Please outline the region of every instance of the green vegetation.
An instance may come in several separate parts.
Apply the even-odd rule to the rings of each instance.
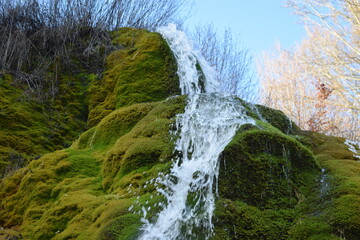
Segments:
[[[258,121],[257,126],[245,125],[239,129],[236,135],[225,149],[220,159],[219,194],[215,216],[215,239],[288,239],[288,232],[293,224],[296,213],[296,206],[304,197],[306,187],[318,178],[320,170],[311,151],[292,136],[286,135],[274,126],[279,126],[280,121],[287,120],[282,114],[272,110],[272,118],[281,120],[277,122],[273,121],[274,127],[268,123]],[[283,129],[291,129],[285,122]],[[270,114],[262,117],[270,120]],[[272,109],[266,109],[268,114]]]
[[[267,123],[258,121],[256,127],[251,125],[244,125],[223,152],[220,160],[219,193],[215,215],[215,234],[213,239],[311,239],[315,240],[322,239],[358,239],[360,227],[358,213],[360,209],[359,201],[360,183],[359,179],[360,167],[358,160],[344,143],[345,139],[328,136],[318,133],[300,131],[297,126],[289,122],[283,113],[258,105],[258,112],[248,113],[254,117],[266,119]],[[295,135],[287,135],[283,133],[291,133]],[[251,111],[248,105],[246,110]]]
[[[102,75],[83,70],[80,63],[73,69],[74,75],[64,70],[57,76],[60,94],[51,99],[40,100],[31,95],[26,87],[17,85],[12,75],[2,71],[0,75],[0,169],[6,176],[0,181],[0,227],[0,239],[90,239],[123,240],[136,239],[141,225],[142,207],[151,207],[147,215],[152,216],[161,208],[156,204],[164,199],[156,194],[156,187],[152,181],[159,173],[168,171],[175,154],[173,149],[176,135],[170,135],[176,115],[183,112],[186,104],[186,96],[170,96],[179,94],[175,60],[168,46],[159,34],[131,28],[125,28],[111,33],[114,50],[106,59],[106,67]],[[225,149],[220,158],[220,171],[214,223],[215,227],[212,239],[325,239],[347,239],[356,240],[360,234],[359,218],[360,200],[360,167],[359,163],[342,139],[311,132],[301,132],[282,112],[262,106],[253,106],[242,101],[248,115],[254,118],[256,125],[247,124],[242,126]]]
[[[287,232],[291,225],[292,220],[295,214],[295,211],[291,209],[285,209],[277,210],[267,209],[261,210],[253,206],[247,204],[241,201],[233,201],[221,198],[217,203],[215,213],[215,234],[213,238],[214,240],[229,239],[243,239],[247,240],[258,239],[288,239],[288,236]]]
[[[105,118],[94,128],[87,131],[69,148],[51,153],[31,162],[28,166],[18,171],[12,176],[4,179],[1,186],[0,224],[5,227],[21,226],[21,234],[27,239],[67,239],[71,238],[84,239],[95,236],[100,239],[128,239],[124,236],[131,236],[136,233],[139,226],[140,215],[130,213],[128,209],[134,202],[137,196],[141,196],[141,204],[151,199],[149,194],[155,190],[153,185],[143,188],[145,182],[155,177],[159,171],[163,171],[170,166],[167,162],[171,159],[173,144],[168,133],[175,114],[182,112],[185,104],[184,97],[177,97],[164,102],[138,104],[117,110]],[[119,127],[118,133],[112,131]],[[153,202],[159,199],[153,198]]]
[[[348,150],[348,146],[343,143],[345,139],[336,137],[327,136],[323,134],[312,132],[301,132],[300,134],[308,139],[314,153],[320,164],[325,170],[320,181],[316,182],[308,193],[309,197],[299,206],[299,213],[297,219],[297,223],[290,231],[292,239],[358,239],[360,235],[360,221],[358,213],[360,209],[359,201],[360,187],[359,181],[360,165],[357,159],[352,152]]]
[[[60,76],[59,94],[56,98],[42,101],[32,96],[27,89],[17,85],[13,77],[10,74],[0,73],[0,101],[1,107],[0,114],[1,118],[0,127],[0,176],[10,174],[17,169],[26,165],[29,160],[48,152],[70,146],[74,139],[86,128],[87,110],[86,90],[84,86],[93,79],[93,75],[83,73],[72,77],[65,75]]]
[[[169,96],[180,94],[178,79],[176,74],[177,68],[175,59],[164,39],[157,33],[152,33],[145,30],[139,30],[131,28],[123,28],[112,33],[113,43],[119,50],[112,52],[108,57],[106,61],[106,70],[102,78],[92,83],[90,87],[89,109],[89,122],[90,126],[94,126],[105,116],[120,107],[131,105],[135,103],[150,102],[162,100]]]
[[[57,82],[57,93],[54,97],[41,100],[30,91],[27,86],[21,85],[9,74],[0,71],[0,103],[2,107],[0,113],[2,119],[0,123],[0,176],[10,174],[17,169],[26,165],[29,160],[48,152],[67,147],[89,126],[94,126],[110,113],[117,108],[143,102],[151,102],[163,100],[170,96],[179,94],[175,60],[166,42],[159,34],[130,28],[125,28],[112,32],[113,46],[119,49],[112,52],[107,58],[106,68],[102,77],[82,68],[80,62],[74,57],[73,68],[68,71],[64,66],[56,65],[56,69],[49,69],[48,77]]]

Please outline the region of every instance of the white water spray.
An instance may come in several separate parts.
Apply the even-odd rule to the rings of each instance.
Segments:
[[[171,25],[159,29],[159,31],[169,44],[177,60],[178,66],[178,72],[182,94],[188,94],[189,100],[184,113],[177,116],[176,123],[179,135],[175,149],[181,156],[175,160],[169,174],[157,179],[158,183],[165,187],[157,190],[166,197],[166,202],[156,221],[152,223],[143,217],[142,234],[139,239],[146,240],[202,239],[211,237],[213,227],[212,220],[215,198],[214,194],[219,172],[219,164],[218,159],[220,154],[231,140],[239,126],[246,123],[254,124],[253,120],[245,115],[245,111],[238,99],[232,96],[216,93],[218,86],[215,75],[205,61],[193,51],[191,45],[183,32],[176,30],[176,25]],[[197,63],[201,67],[202,73],[197,67]]]

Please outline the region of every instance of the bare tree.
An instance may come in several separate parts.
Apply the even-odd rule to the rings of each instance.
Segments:
[[[360,5],[359,0],[287,0],[287,7],[295,9],[295,14],[302,16],[305,23],[309,25],[314,25],[326,30],[334,36],[348,48],[348,51],[355,55],[360,55],[360,47],[356,38],[359,34],[360,16]]]
[[[348,52],[344,52],[343,45],[339,43],[338,38],[326,31],[317,27],[308,28],[308,34],[301,44],[291,51],[287,51],[278,46],[275,55],[264,54],[258,66],[258,70],[262,87],[262,103],[282,110],[287,114],[303,129],[315,130],[334,135],[342,136],[354,140],[359,140],[360,136],[359,131],[360,125],[359,116],[360,112],[359,105],[359,97],[357,81],[349,78],[345,78],[345,72],[339,73],[344,70],[346,66],[341,66],[348,64],[354,67],[356,63],[350,62],[348,58],[344,56]],[[352,72],[354,77],[356,72]]]
[[[317,50],[313,48],[313,51],[308,51],[305,60],[306,64],[313,66],[313,76],[317,76],[328,86],[333,89],[333,94],[338,101],[331,103],[335,106],[346,109],[351,119],[360,119],[360,14],[360,0],[287,0],[288,6],[294,9],[296,14],[301,15],[305,23],[311,27],[313,36],[312,46],[308,45],[309,48],[316,46]],[[354,122],[359,126],[359,122]],[[360,128],[357,128],[358,133]]]
[[[255,102],[257,97],[256,86],[256,80],[254,77],[251,67],[252,59],[247,49],[240,46],[240,42],[238,38],[234,38],[230,29],[225,30],[222,36],[217,33],[213,25],[209,24],[205,26],[196,26],[195,31],[191,34],[194,43],[205,58],[215,69],[220,83],[222,91],[238,95],[242,98],[248,101]]]
[[[300,126],[300,128],[307,128],[306,124],[307,120],[312,113],[311,111],[311,99],[316,98],[311,88],[311,84],[307,77],[306,70],[303,65],[299,63],[297,54],[290,51],[285,50],[277,43],[272,52],[263,53],[261,59],[257,61],[257,67],[260,80],[261,89],[260,92],[261,97],[260,102],[265,105],[281,110]]]

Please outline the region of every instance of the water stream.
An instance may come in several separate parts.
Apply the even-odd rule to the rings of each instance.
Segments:
[[[169,25],[158,30],[167,41],[177,60],[178,66],[178,72],[182,94],[188,94],[188,103],[183,114],[178,115],[176,121],[177,132],[179,136],[175,144],[175,150],[179,152],[180,157],[173,160],[173,164],[169,174],[160,177],[156,180],[161,187],[157,191],[165,196],[166,201],[157,216],[156,221],[143,218],[142,235],[138,238],[143,240],[192,239],[207,239],[212,235],[213,229],[212,220],[215,202],[216,187],[219,171],[219,156],[226,146],[230,142],[239,126],[246,123],[255,124],[253,120],[245,115],[245,111],[239,100],[233,96],[216,92],[219,85],[213,71],[200,55],[195,53],[184,33],[177,30],[175,25]]]

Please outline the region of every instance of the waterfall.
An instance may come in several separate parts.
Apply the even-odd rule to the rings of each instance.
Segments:
[[[178,72],[182,94],[187,94],[189,99],[184,113],[177,116],[176,125],[179,136],[175,144],[175,150],[179,152],[180,156],[174,160],[169,174],[160,177],[156,180],[161,187],[157,191],[166,197],[166,201],[162,209],[158,214],[155,222],[142,218],[144,224],[141,229],[142,233],[139,239],[145,240],[186,239],[207,239],[211,236],[213,227],[212,218],[215,205],[215,196],[217,189],[216,185],[219,172],[219,156],[226,146],[231,140],[239,126],[246,123],[256,124],[251,118],[245,115],[245,111],[239,100],[233,96],[216,92],[219,86],[213,71],[200,55],[196,54],[184,33],[177,30],[175,25],[159,28],[159,32],[167,41],[177,60],[178,66]]]

